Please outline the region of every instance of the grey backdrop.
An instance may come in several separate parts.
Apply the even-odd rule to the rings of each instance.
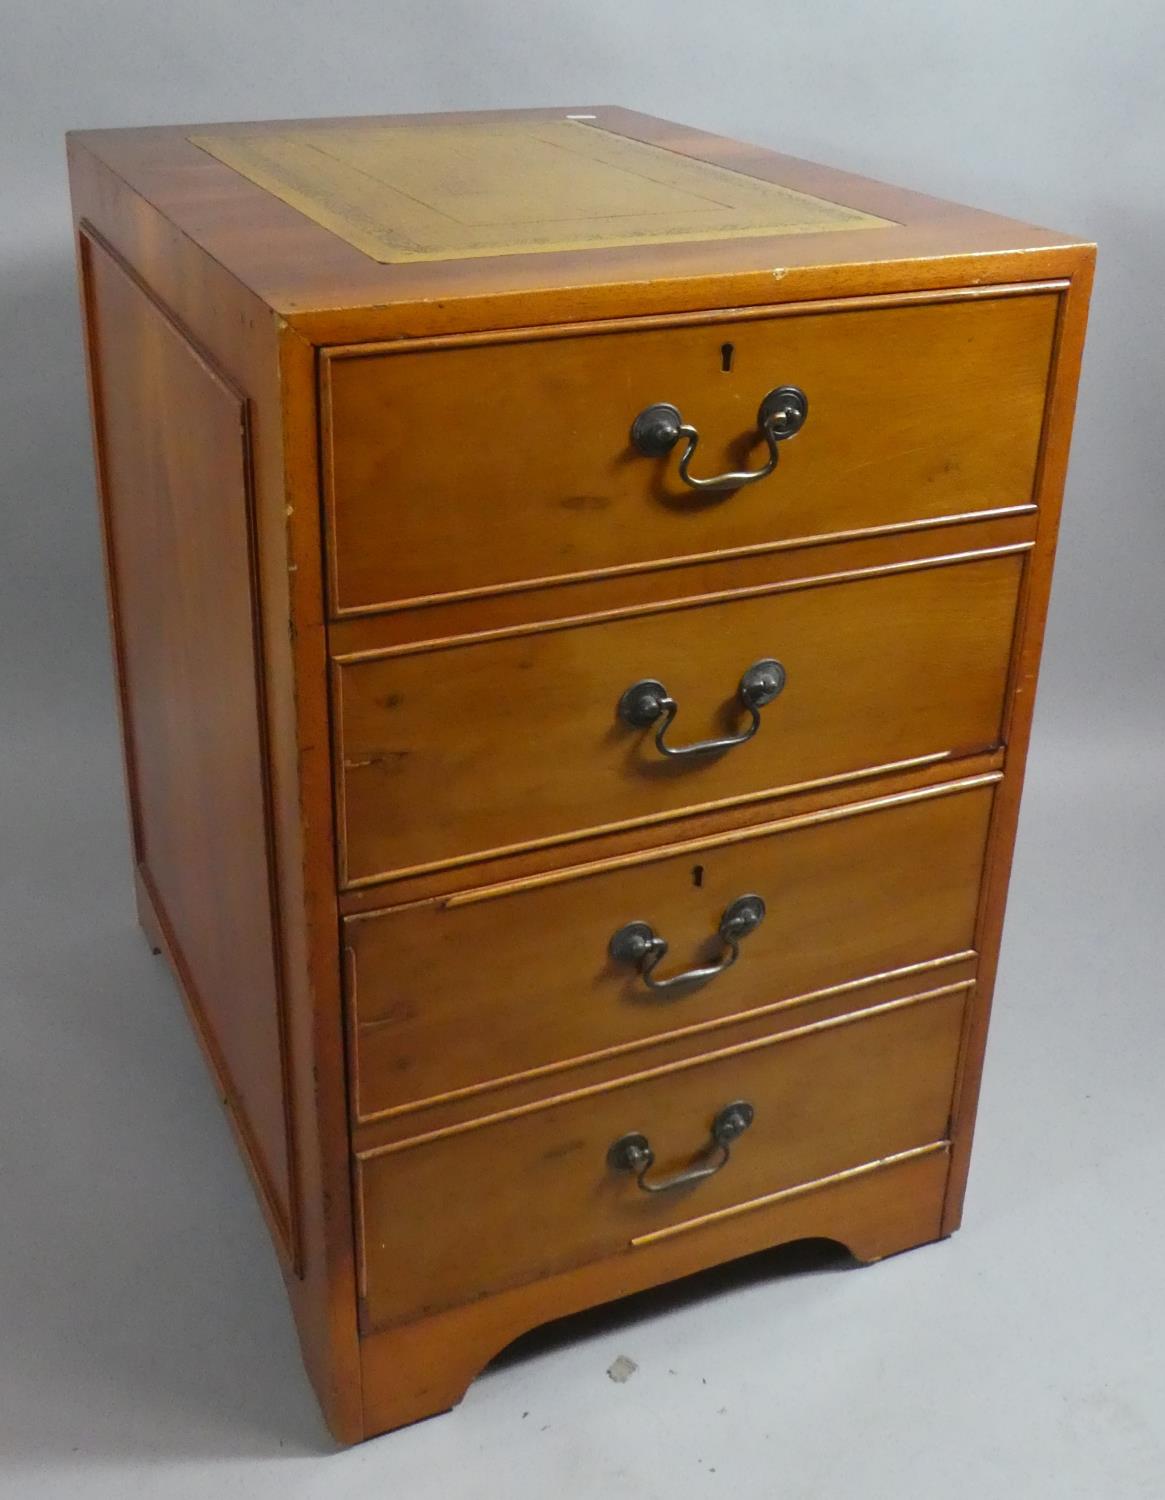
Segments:
[[[446,0],[440,3],[103,0],[101,5],[0,3],[0,350],[0,703],[3,707],[0,1015],[0,1494],[74,1496],[266,1494],[735,1495],[1159,1495],[1165,1459],[1162,1276],[1162,919],[1165,914],[1162,407],[1165,390],[1165,34],[1155,1],[981,0],[976,4],[653,0]],[[478,1382],[458,1414],[335,1458],[299,1370],[272,1256],[170,984],[133,927],[61,144],[66,127],[598,101],[631,106],[1097,239],[1102,247],[967,1228],[952,1241],[859,1274],[734,1274],[546,1337]],[[622,1386],[603,1373],[617,1352],[640,1365]]]

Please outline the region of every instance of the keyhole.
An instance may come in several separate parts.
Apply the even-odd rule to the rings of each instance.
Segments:
[[[697,889],[702,887],[704,874],[704,867],[698,864],[693,867],[692,873],[693,885]]]
[[[721,347],[721,371],[727,373],[731,371],[734,357],[734,345],[730,342],[726,342]]]

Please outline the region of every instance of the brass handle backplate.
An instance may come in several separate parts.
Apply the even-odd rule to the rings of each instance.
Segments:
[[[613,1142],[607,1153],[608,1165],[615,1170],[634,1174],[639,1188],[648,1193],[664,1192],[704,1180],[721,1171],[730,1159],[731,1145],[752,1125],[755,1115],[754,1107],[748,1101],[740,1100],[724,1107],[716,1114],[711,1127],[711,1137],[697,1162],[692,1166],[670,1177],[659,1180],[649,1180],[647,1176],[656,1158],[647,1136],[640,1132],[629,1132]]]
[[[608,945],[609,954],[617,962],[635,966],[647,987],[653,992],[665,994],[704,983],[729,969],[738,960],[740,941],[760,925],[767,910],[760,895],[750,894],[735,899],[723,913],[717,933],[724,946],[723,954],[715,963],[689,970],[665,979],[655,978],[655,970],[668,952],[668,942],[645,921],[634,921],[626,924],[613,934]]]
[[[656,724],[655,741],[661,754],[670,758],[686,758],[721,752],[747,742],[756,734],[760,726],[760,710],[774,700],[784,689],[787,678],[785,667],[777,659],[767,658],[752,664],[741,677],[737,690],[740,701],[750,714],[750,724],[738,734],[710,739],[683,746],[673,746],[666,743],[665,736],[678,711],[678,705],[658,679],[646,678],[631,685],[621,696],[617,708],[619,717],[631,727],[646,728]]]
[[[777,468],[780,444],[800,431],[808,416],[808,398],[799,387],[781,386],[770,391],[762,400],[757,415],[757,426],[768,447],[768,459],[760,469],[730,472],[701,479],[690,474],[690,467],[700,436],[696,427],[684,421],[678,408],[667,402],[654,403],[639,413],[633,422],[630,435],[632,444],[643,456],[658,458],[669,454],[682,437],[687,441],[679,462],[679,478],[690,488],[701,492],[734,490],[766,478]]]

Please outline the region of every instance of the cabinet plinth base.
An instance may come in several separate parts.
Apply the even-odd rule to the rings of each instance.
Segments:
[[[714,1221],[612,1258],[490,1296],[429,1318],[372,1334],[361,1341],[365,1437],[371,1437],[444,1412],[459,1403],[480,1371],[511,1342],[539,1325],[751,1253],[801,1239],[832,1239],[845,1247],[855,1259],[866,1265],[939,1239],[950,1154],[942,1147],[839,1180],[737,1216]]]

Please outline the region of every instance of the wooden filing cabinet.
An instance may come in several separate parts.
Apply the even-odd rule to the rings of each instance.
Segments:
[[[279,1254],[311,1376],[335,1435],[355,1441],[451,1406],[494,1353],[534,1324],[794,1237],[830,1236],[867,1262],[950,1233],[960,1218],[1046,608],[1094,252],[1072,239],[614,108],[89,132],[70,137],[70,161],[139,907],[146,933],[169,958],[246,1157]]]

